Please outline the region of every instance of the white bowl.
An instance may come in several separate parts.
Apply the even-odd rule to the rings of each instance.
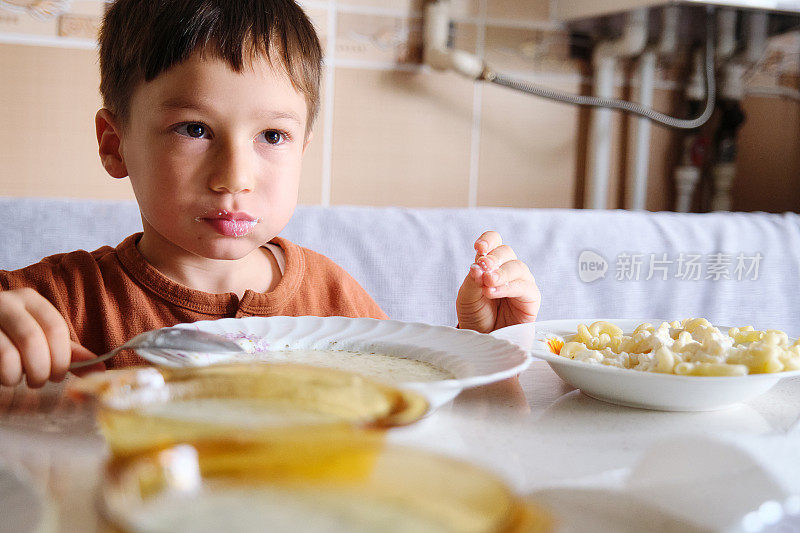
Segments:
[[[800,371],[720,377],[686,376],[638,371],[572,360],[552,353],[546,344],[548,338],[567,337],[576,333],[579,324],[589,325],[598,320],[604,320],[617,325],[628,335],[641,323],[649,322],[656,326],[665,320],[597,319],[564,319],[536,323],[536,333],[531,353],[535,357],[547,361],[558,376],[590,397],[610,403],[632,407],[669,411],[707,411],[727,408],[761,395],[783,379],[800,375]],[[727,331],[727,327],[716,326],[722,331]]]

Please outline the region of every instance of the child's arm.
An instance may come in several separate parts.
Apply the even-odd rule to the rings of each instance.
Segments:
[[[0,385],[14,386],[20,383],[24,374],[29,387],[41,387],[49,380],[58,382],[64,379],[71,361],[85,360],[97,357],[92,352],[70,340],[69,331],[66,321],[48,300],[32,289],[24,288],[14,290],[0,291]],[[103,366],[99,364],[91,367],[93,371]]]
[[[535,320],[541,303],[541,295],[528,266],[517,258],[513,250],[508,245],[503,245],[500,235],[494,231],[487,231],[475,241],[476,258],[458,293],[456,304],[459,328],[487,333],[503,327]]]

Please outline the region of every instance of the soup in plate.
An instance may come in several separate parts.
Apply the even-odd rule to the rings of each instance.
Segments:
[[[300,350],[260,351],[250,354],[252,358],[259,361],[284,363],[289,362],[354,372],[367,377],[394,384],[408,382],[431,382],[444,380],[455,379],[454,374],[431,363],[413,359],[377,353],[371,353],[355,351],[304,349]]]

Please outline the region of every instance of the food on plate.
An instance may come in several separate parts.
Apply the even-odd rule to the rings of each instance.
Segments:
[[[200,442],[182,444],[134,456],[113,459],[105,469],[101,496],[103,518],[111,525],[126,531],[217,531],[390,532],[537,532],[553,530],[553,516],[533,501],[522,501],[503,480],[475,465],[424,451],[390,445],[375,447],[356,443],[344,444],[333,454],[323,448],[294,447],[295,458],[289,466],[277,460],[272,445],[230,442],[226,447]]]
[[[725,333],[702,318],[691,318],[681,321],[663,322],[657,327],[649,323],[642,323],[629,335],[624,334],[621,328],[607,321],[598,321],[589,325],[579,324],[576,334],[562,339],[554,337],[546,341],[547,347],[554,353],[573,360],[642,371],[695,376],[740,376],[750,374],[773,373],[800,369],[800,339],[792,343],[784,331],[774,330],[758,331],[751,326],[731,328]]]
[[[348,372],[293,364],[231,364],[194,368],[146,368],[116,370],[103,373],[106,378],[105,386],[98,384],[94,393],[98,400],[97,416],[100,428],[115,456],[126,456],[173,443],[209,439],[229,439],[269,443],[276,456],[283,449],[287,461],[292,460],[298,442],[305,442],[307,446],[334,450],[336,442],[380,441],[387,428],[413,423],[427,412],[429,403],[424,396]]]
[[[290,363],[295,363],[354,372],[367,377],[394,384],[409,382],[429,382],[456,379],[454,374],[432,363],[415,359],[373,352],[327,349],[291,349],[275,350],[253,338],[241,338],[231,337],[245,349],[247,353],[235,357],[239,360]]]
[[[419,513],[410,512],[407,505],[373,495],[341,490],[319,490],[291,487],[269,487],[239,488],[220,483],[218,487],[209,482],[202,490],[190,493],[170,492],[148,500],[130,516],[130,520],[144,531],[178,531],[215,532],[226,529],[230,531],[259,531],[268,516],[269,529],[275,531],[293,531],[302,523],[302,530],[308,532],[354,531],[439,532],[445,533],[449,531],[448,525]],[[195,510],[190,513],[185,512],[188,506]]]
[[[330,424],[338,422],[352,413],[332,412],[316,409],[312,406],[298,405],[296,400],[284,402],[271,399],[224,397],[198,397],[194,398],[179,398],[164,402],[153,402],[141,405],[138,412],[140,416],[170,419],[187,422],[194,421],[199,423],[222,424],[244,428],[258,428],[297,425]],[[369,397],[369,401],[375,400]]]
[[[424,361],[382,354],[351,351],[327,350],[287,350],[285,351],[271,351],[258,353],[257,357],[261,360],[272,362],[291,362],[355,372],[368,377],[392,383],[413,382],[431,382],[456,378],[452,373],[433,364]]]

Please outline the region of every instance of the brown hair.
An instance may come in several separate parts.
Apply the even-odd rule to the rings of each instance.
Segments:
[[[150,81],[174,65],[186,60],[196,51],[210,53],[227,62],[234,71],[241,72],[245,61],[263,55],[276,67],[284,70],[296,90],[305,96],[308,109],[307,133],[311,128],[319,107],[319,101],[322,52],[315,29],[303,10],[292,0],[116,0],[108,6],[99,33],[100,90],[105,107],[111,110],[123,124],[129,119],[130,101],[135,88],[141,81]]]

